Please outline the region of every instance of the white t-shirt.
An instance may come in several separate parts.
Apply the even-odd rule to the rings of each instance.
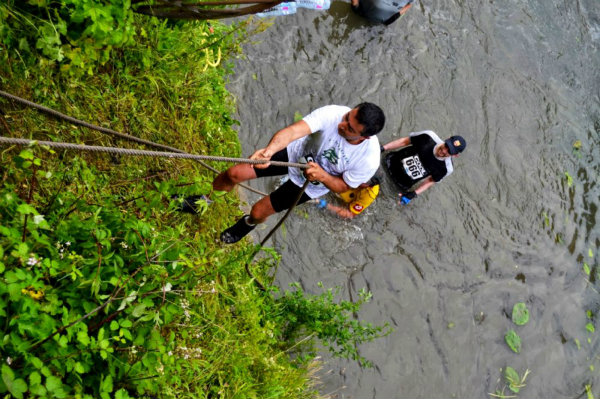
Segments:
[[[372,136],[358,144],[349,144],[338,132],[338,124],[342,121],[343,116],[352,109],[345,106],[329,105],[317,109],[302,119],[309,125],[312,134],[291,142],[287,148],[289,162],[296,162],[305,155],[305,142],[310,147],[315,145],[311,141],[315,132],[321,132],[320,142],[311,150],[314,160],[318,164],[328,173],[334,176],[341,176],[350,187],[355,188],[369,180],[376,172],[380,164],[380,149],[379,142],[376,136]],[[320,182],[318,185],[309,184],[305,192],[311,198],[316,198],[325,194],[330,190]],[[297,168],[289,168],[289,176],[293,183],[299,186],[304,184],[305,178],[301,170]]]

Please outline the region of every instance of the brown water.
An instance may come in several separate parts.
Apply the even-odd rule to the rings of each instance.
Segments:
[[[600,228],[598,222],[600,158],[600,0],[511,0],[502,2],[418,1],[404,18],[389,27],[370,25],[349,12],[349,3],[335,2],[326,13],[301,9],[296,15],[276,18],[274,26],[245,48],[246,58],[238,61],[229,87],[237,98],[239,130],[245,156],[264,146],[275,131],[292,122],[295,112],[305,114],[320,106],[333,103],[352,106],[363,101],[378,103],[389,118],[380,139],[383,143],[415,131],[433,129],[443,138],[458,133],[468,140],[468,148],[455,162],[455,173],[403,208],[387,189],[365,213],[353,221],[343,221],[308,204],[299,208],[270,242],[283,256],[276,281],[283,287],[296,280],[309,292],[319,292],[318,281],[329,287],[341,285],[343,298],[355,297],[364,286],[373,292],[373,301],[363,307],[360,317],[378,324],[389,322],[394,328],[392,335],[361,347],[361,354],[374,362],[374,369],[362,369],[352,362],[326,358],[322,391],[338,398],[484,398],[502,386],[500,368],[511,366],[520,372],[532,370],[520,398],[583,397],[588,383],[596,397],[600,397],[599,333],[586,331],[587,311],[592,311],[594,325],[600,308],[600,286],[594,277],[599,264]],[[510,318],[514,303],[526,302],[532,317],[526,326],[515,326]],[[513,353],[504,342],[504,334],[513,327],[524,343],[520,354]],[[263,191],[273,189],[276,179],[252,184]],[[592,278],[583,273],[583,261],[592,269]],[[256,234],[264,237],[275,218]],[[572,147],[579,141],[582,145],[578,152]]]

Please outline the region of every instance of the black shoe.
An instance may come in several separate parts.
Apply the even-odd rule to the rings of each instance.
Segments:
[[[183,199],[180,203],[176,211],[194,214],[199,214],[198,208],[197,201],[203,201],[210,205],[213,201],[204,195],[197,195],[193,196],[190,196]],[[176,194],[171,196],[171,199],[176,200],[180,199],[179,195]]]
[[[235,243],[239,241],[248,234],[255,228],[255,225],[250,225],[246,222],[246,218],[250,216],[245,215],[237,221],[234,225],[222,232],[220,237],[221,241],[227,244],[231,244]]]

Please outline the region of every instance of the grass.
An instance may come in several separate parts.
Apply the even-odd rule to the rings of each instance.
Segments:
[[[84,323],[92,343],[111,337],[107,359],[97,357],[98,365],[107,367],[101,376],[86,368],[84,359],[73,364],[80,372],[73,373],[41,352],[31,351],[49,367],[33,371],[37,363],[11,345],[1,348],[12,364],[4,367],[0,392],[37,397],[135,397],[149,393],[156,397],[199,398],[318,398],[315,386],[318,361],[295,362],[286,353],[293,344],[279,341],[281,326],[275,325],[271,313],[276,309],[272,298],[257,290],[246,274],[242,263],[254,249],[250,243],[223,248],[215,240],[219,232],[240,215],[236,195],[214,196],[215,201],[200,218],[174,212],[170,194],[209,194],[214,174],[192,161],[145,158],[35,149],[1,148],[2,186],[35,208],[52,226],[53,231],[35,230],[32,212],[18,222],[5,207],[1,222],[26,239],[43,233],[62,249],[72,248],[73,271],[59,280],[25,262],[42,258],[53,250],[31,243],[21,258],[10,255],[13,246],[4,235],[0,235],[0,257],[6,265],[3,282],[24,287],[21,292],[0,291],[8,312],[0,316],[5,333],[14,333],[15,314],[11,310],[30,308],[42,313],[54,301],[64,301],[65,295],[72,295],[91,306],[102,304],[110,293],[106,252],[96,265],[86,266],[92,255],[83,248],[102,230],[113,236],[104,246],[126,259],[137,241],[124,230],[104,228],[110,218],[136,221],[151,230],[139,232],[144,248],[159,251],[142,270],[148,285],[156,281],[156,288],[146,292],[146,299],[121,294],[101,311],[67,329],[63,349],[72,359],[81,359],[83,345],[68,332]],[[256,25],[229,26],[200,23],[172,24],[137,16],[138,42],[115,51],[115,56],[92,73],[75,77],[57,72],[58,65],[41,57],[34,66],[1,51],[0,80],[3,90],[83,120],[192,153],[239,157],[240,148],[232,117],[235,105],[225,87],[231,59],[240,54],[239,44]],[[1,99],[0,106],[3,122],[0,126],[3,136],[133,148],[137,145],[55,119]],[[104,216],[98,223],[98,229],[76,236],[74,216],[83,224],[94,210]],[[60,240],[59,220],[71,222],[72,241]],[[262,278],[277,259],[265,259],[252,267]],[[100,275],[100,283],[95,280],[97,296],[91,295],[85,279]],[[56,202],[69,199],[79,204],[63,212]],[[19,270],[32,278],[25,282],[7,273]],[[75,318],[79,301],[63,310]],[[30,157],[40,164],[23,167]],[[92,324],[101,323],[102,338]],[[124,364],[129,364],[128,376],[121,374]],[[70,380],[68,375],[81,375],[81,381]],[[118,315],[109,323],[104,313]],[[35,335],[23,332],[21,339],[30,339]],[[215,164],[220,171],[229,165]],[[93,388],[84,380],[95,381]]]

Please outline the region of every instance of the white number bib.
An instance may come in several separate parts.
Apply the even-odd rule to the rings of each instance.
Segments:
[[[420,179],[426,174],[426,170],[423,167],[418,156],[416,154],[415,156],[404,158],[402,161],[406,174],[414,180]]]

